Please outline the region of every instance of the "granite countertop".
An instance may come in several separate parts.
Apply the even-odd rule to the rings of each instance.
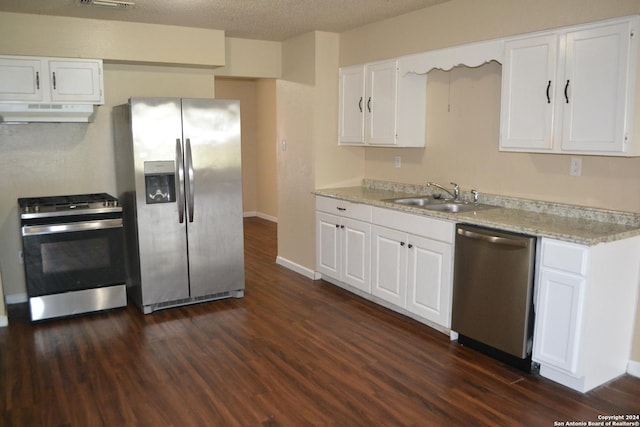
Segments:
[[[523,199],[509,198],[502,196],[481,195],[480,203],[493,205],[495,208],[467,212],[453,213],[436,211],[393,203],[384,200],[405,197],[414,197],[418,194],[425,195],[432,194],[426,187],[365,180],[362,186],[322,189],[314,191],[316,195],[330,197],[356,203],[361,203],[416,214],[445,219],[457,222],[483,226],[555,239],[590,246],[640,235],[640,214],[545,202]]]

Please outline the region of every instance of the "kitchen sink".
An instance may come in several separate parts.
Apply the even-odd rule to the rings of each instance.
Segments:
[[[459,201],[455,201],[450,199],[438,199],[431,196],[416,196],[418,197],[413,197],[390,199],[385,200],[385,201],[402,205],[422,208],[428,210],[453,213],[466,212],[495,208],[497,206]]]
[[[437,199],[430,196],[416,196],[418,197],[401,198],[384,200],[386,201],[399,204],[408,206],[425,207],[428,205],[441,204],[446,200],[442,199]]]

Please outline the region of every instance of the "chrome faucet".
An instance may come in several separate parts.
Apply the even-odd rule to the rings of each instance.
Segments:
[[[430,187],[433,186],[438,188],[444,191],[450,195],[455,201],[459,201],[460,192],[458,184],[451,182],[451,183],[454,187],[452,192],[440,185],[434,182],[428,182],[426,187]]]

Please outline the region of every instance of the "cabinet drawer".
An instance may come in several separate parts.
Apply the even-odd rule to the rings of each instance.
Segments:
[[[389,209],[377,208],[373,208],[372,221],[374,224],[406,232],[414,235],[421,236],[449,243],[453,243],[454,239],[454,223],[449,221],[432,218],[424,216],[404,213]]]
[[[367,205],[345,201],[328,197],[317,196],[316,199],[316,210],[325,212],[341,216],[348,218],[355,219],[367,222],[371,222],[372,212],[372,207]]]
[[[583,246],[565,242],[543,239],[542,242],[542,248],[541,261],[543,266],[557,270],[578,274],[583,276],[586,274],[588,250]]]

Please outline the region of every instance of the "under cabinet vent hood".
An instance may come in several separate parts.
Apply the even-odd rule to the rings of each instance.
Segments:
[[[94,119],[95,109],[94,105],[86,104],[63,104],[13,103],[0,103],[0,123],[25,122],[92,122]]]

